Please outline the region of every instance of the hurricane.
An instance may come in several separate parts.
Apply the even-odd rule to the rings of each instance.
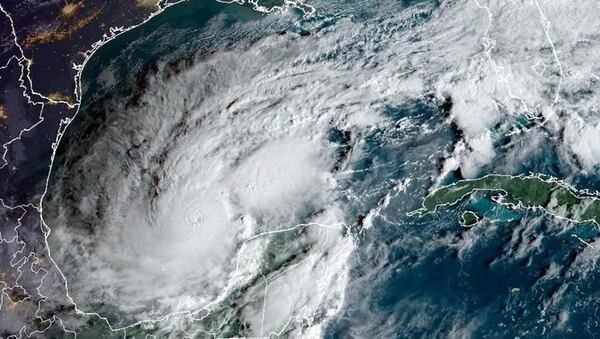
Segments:
[[[82,78],[83,103],[58,142],[42,207],[50,253],[65,280],[66,292],[80,314],[98,316],[114,330],[126,328],[157,336],[332,337],[388,337],[401,330],[407,336],[435,335],[461,337],[488,332],[489,313],[520,307],[491,297],[512,289],[494,284],[480,295],[465,287],[487,284],[480,267],[531,267],[518,259],[537,254],[543,240],[565,235],[550,226],[551,237],[534,235],[545,217],[529,215],[522,222],[512,210],[486,205],[490,198],[480,191],[461,204],[485,205],[492,218],[469,212],[477,226],[468,230],[459,224],[461,210],[442,209],[441,215],[415,215],[427,193],[454,180],[471,179],[488,172],[523,173],[538,170],[547,174],[570,173],[575,168],[590,172],[598,162],[588,110],[593,96],[563,101],[561,95],[577,92],[583,84],[596,81],[585,70],[566,72],[565,67],[587,63],[584,42],[574,45],[566,62],[569,28],[550,35],[546,22],[562,18],[558,4],[534,1],[517,11],[517,1],[383,1],[376,6],[355,2],[344,5],[316,2],[311,12],[292,6],[265,14],[248,5],[217,3],[177,5],[99,50],[88,63]],[[558,305],[546,324],[549,329],[566,316]],[[558,291],[547,299],[547,312],[563,301]],[[188,13],[185,6],[201,7],[203,16]],[[526,329],[527,317],[514,330]],[[486,247],[490,237],[501,243]],[[461,292],[478,296],[464,299]],[[532,166],[529,159],[542,159]]]

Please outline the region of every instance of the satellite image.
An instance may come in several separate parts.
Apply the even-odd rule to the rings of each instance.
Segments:
[[[593,0],[0,0],[0,339],[55,338],[600,338],[600,1]]]

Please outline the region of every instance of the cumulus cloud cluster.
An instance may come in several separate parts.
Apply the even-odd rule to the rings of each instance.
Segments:
[[[454,102],[452,119],[464,132],[465,147],[458,149],[451,157],[445,172],[461,167],[466,178],[478,175],[482,166],[489,163],[496,154],[494,147],[501,134],[488,135],[500,125],[513,123],[512,132],[528,134],[532,131],[522,127],[519,117],[535,119],[546,127],[551,139],[561,137],[558,147],[565,160],[575,159],[582,170],[591,171],[598,162],[596,141],[599,131],[597,124],[597,71],[593,56],[598,54],[596,39],[597,23],[592,19],[600,10],[597,3],[590,1],[577,2],[559,1],[510,1],[475,0],[448,2],[439,19],[450,25],[460,43],[453,43],[451,54],[456,46],[472,53],[462,60],[456,60],[453,67],[441,77],[438,86],[438,93],[451,94]],[[450,14],[460,9],[461,14],[454,17]],[[464,25],[456,21],[469,20],[469,25]],[[464,38],[468,29],[472,40]],[[522,152],[530,151],[527,147]]]

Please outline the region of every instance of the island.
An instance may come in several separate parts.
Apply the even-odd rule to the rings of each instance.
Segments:
[[[434,212],[441,206],[450,206],[456,204],[477,191],[488,191],[494,193],[492,200],[497,203],[513,209],[540,210],[555,217],[566,219],[576,222],[592,222],[600,226],[600,197],[593,193],[576,189],[562,181],[555,178],[542,176],[537,174],[524,176],[516,176],[496,174],[492,174],[476,179],[462,180],[452,184],[438,188],[425,197],[421,208],[415,212],[422,214]]]
[[[472,211],[466,211],[462,214],[460,222],[461,226],[465,227],[469,227],[473,226],[478,223],[481,219],[479,215]]]

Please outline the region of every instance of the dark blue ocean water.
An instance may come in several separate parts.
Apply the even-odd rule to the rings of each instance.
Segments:
[[[424,139],[419,134],[395,133],[392,126],[365,137],[365,159],[356,163],[359,168],[385,163],[382,170],[377,169],[354,179],[353,189],[366,191],[384,181],[414,180],[406,193],[397,195],[374,221],[372,228],[361,235],[344,308],[328,328],[327,338],[361,337],[396,337],[400,338],[461,337],[511,338],[516,337],[557,337],[573,336],[594,337],[600,333],[594,316],[599,308],[596,300],[600,287],[597,282],[596,251],[585,246],[574,235],[589,241],[598,237],[598,228],[590,224],[575,225],[540,213],[511,210],[493,203],[490,194],[477,193],[455,206],[442,208],[423,217],[408,217],[405,212],[415,209],[431,183],[426,173],[434,172],[425,155],[442,151],[453,138],[442,128],[434,135],[438,140]],[[568,165],[561,164],[552,144],[547,144],[529,163],[523,164],[513,174],[536,172],[555,175],[560,174],[568,176]],[[393,120],[412,115],[420,117],[419,124],[440,119],[441,112],[419,100],[404,106],[391,108],[389,113]],[[460,215],[467,209],[485,217],[472,228],[464,228],[459,223]],[[587,187],[593,186],[593,182],[577,179]],[[502,153],[495,162],[503,168]],[[406,159],[413,159],[415,165],[406,167]],[[426,151],[418,145],[427,145]],[[494,165],[488,168],[493,173]]]

